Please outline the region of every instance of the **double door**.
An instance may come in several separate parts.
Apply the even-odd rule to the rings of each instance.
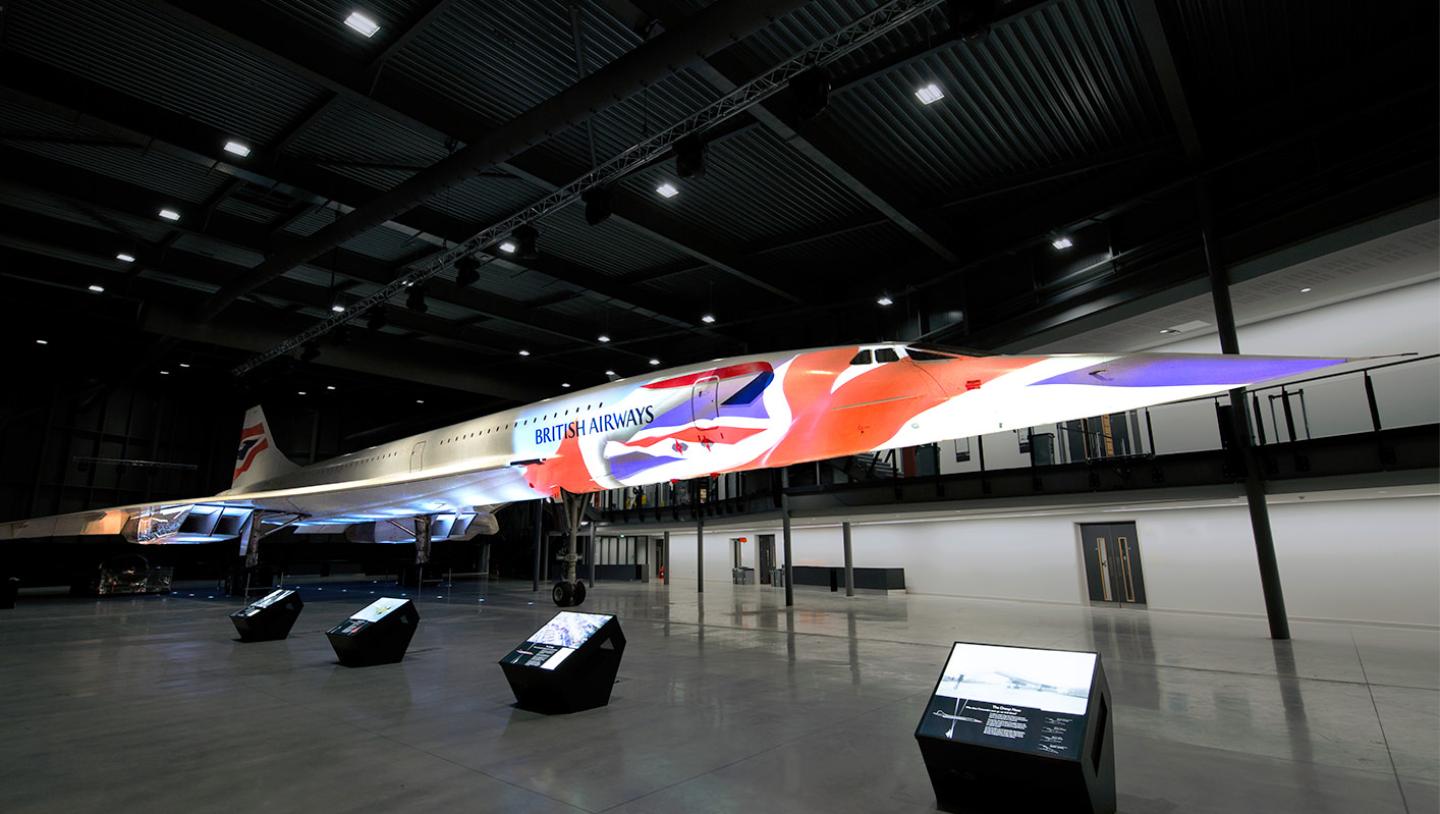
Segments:
[[[1111,602],[1126,605],[1142,605],[1147,603],[1135,522],[1130,523],[1080,524],[1082,554],[1084,559],[1089,597],[1092,602]]]

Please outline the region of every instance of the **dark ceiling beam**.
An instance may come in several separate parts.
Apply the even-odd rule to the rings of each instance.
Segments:
[[[746,112],[784,143],[802,155],[840,185],[897,225],[932,252],[947,262],[959,262],[960,257],[936,236],[943,232],[937,223],[922,224],[919,203],[906,193],[859,166],[859,162],[849,158],[842,159],[843,150],[835,139],[814,127],[801,134],[780,112],[778,104],[768,101],[751,106]],[[704,80],[722,94],[728,94],[761,70],[757,66],[745,64],[733,48],[700,61],[692,67]],[[668,28],[677,21],[674,15],[661,15],[659,4],[652,0],[633,0],[636,7]],[[626,0],[610,0],[611,7]]]
[[[418,205],[441,189],[476,172],[503,162],[546,140],[551,134],[584,121],[601,106],[641,91],[645,86],[679,67],[735,42],[767,24],[772,16],[800,6],[804,0],[723,0],[690,17],[674,29],[625,54],[579,82],[502,125],[469,141],[464,147],[355,210],[333,224],[286,247],[256,266],[248,275],[226,287],[208,302],[201,316],[213,316],[250,289]],[[252,41],[263,33],[255,31],[257,17],[248,6],[189,3],[204,8],[195,15],[211,23],[212,33],[226,41]]]
[[[1160,13],[1154,0],[1130,0],[1130,4],[1143,47],[1149,55],[1167,107],[1188,160],[1194,164],[1202,158],[1202,148],[1198,133]]]

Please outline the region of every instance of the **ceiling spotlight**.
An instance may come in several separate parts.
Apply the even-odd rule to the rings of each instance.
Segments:
[[[169,371],[167,370],[162,369],[158,371],[160,375],[170,375]]]
[[[302,391],[297,391],[297,395],[302,396],[306,396],[307,394],[308,396],[307,391],[300,390]]]
[[[414,285],[408,290],[406,303],[409,309],[418,313],[424,313],[428,311],[428,306],[425,299],[425,290],[423,285]]]
[[[1168,328],[1160,329],[1159,333],[1164,334],[1177,333],[1178,331]]]
[[[927,106],[945,98],[945,94],[937,83],[932,82],[916,90],[915,94],[919,101]]]
[[[481,262],[472,255],[468,255],[458,259],[455,263],[457,285],[464,287],[470,286],[479,281]]]
[[[661,364],[659,359],[652,358],[648,360],[649,365],[653,366],[657,366]]]
[[[878,305],[883,306],[889,306],[893,304],[893,300],[887,295],[883,295],[876,300]]]
[[[327,391],[335,391],[336,387],[332,385],[327,385],[326,388]]]
[[[562,382],[560,387],[567,389],[571,388],[571,384],[567,382]]]
[[[127,263],[131,263],[135,262],[135,256],[125,252],[121,252],[116,254],[115,258],[119,261]]]
[[[344,24],[367,38],[371,37],[380,30],[379,24],[370,18],[359,12],[353,12],[345,19]]]
[[[613,377],[618,376],[616,372],[612,370],[606,370],[604,374],[608,377]]]
[[[97,294],[104,293],[105,289],[102,285],[94,284],[88,285],[88,290],[92,292]]]
[[[334,313],[342,313],[346,311],[346,307],[338,302],[330,305],[330,311]]]
[[[188,369],[192,366],[188,363],[181,362],[178,366],[184,369]]]
[[[512,236],[517,243],[517,256],[524,260],[536,260],[540,258],[537,245],[538,239],[538,232],[533,226],[526,224],[515,229]]]
[[[613,191],[610,187],[597,186],[582,193],[581,198],[585,205],[585,218],[588,224],[592,226],[598,225],[607,219],[612,213],[611,205],[613,197]]]
[[[665,198],[669,199],[678,195],[679,191],[672,183],[667,181],[660,184],[656,187],[656,192]]]
[[[243,143],[233,140],[228,140],[224,146],[224,150],[242,158],[247,157],[251,153],[251,148]]]
[[[702,315],[701,320],[704,324],[713,324],[717,319],[711,314],[706,314]]]
[[[421,405],[425,404],[425,401],[422,399],[417,399],[416,398],[415,403]]]
[[[49,345],[48,340],[44,339],[36,339],[35,342],[38,345]]]
[[[705,170],[706,145],[697,134],[693,133],[678,140],[674,145],[676,174],[680,177],[685,178],[703,175]]]
[[[602,334],[597,337],[597,341],[601,343],[607,343],[611,341],[610,337],[606,334]]]
[[[509,254],[513,254],[517,251],[517,246],[512,240],[507,240],[500,243],[498,248],[502,252]]]
[[[527,357],[531,355],[530,350],[522,349],[518,351],[519,355],[523,357]]]
[[[1052,246],[1057,250],[1063,250],[1071,248],[1073,246],[1073,242],[1068,236],[1062,236],[1052,240]]]
[[[158,213],[158,217],[171,221],[178,221],[181,216],[177,211],[166,208],[161,208]]]
[[[1300,293],[1308,293],[1312,291],[1312,288],[1308,287],[1305,287],[1300,289]]]

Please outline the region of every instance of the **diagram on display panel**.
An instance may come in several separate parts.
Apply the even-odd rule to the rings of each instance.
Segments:
[[[961,721],[978,724],[982,724],[984,722],[977,718],[969,717],[961,714],[964,710],[964,706],[968,705],[968,701],[962,699],[956,698],[954,714],[948,713],[941,709],[934,710],[932,714],[940,718],[949,720],[952,722],[945,735],[947,739],[953,739],[956,723]]]

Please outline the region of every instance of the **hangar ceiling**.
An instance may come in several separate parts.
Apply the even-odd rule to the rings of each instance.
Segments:
[[[347,376],[451,389],[500,405],[647,369],[744,352],[896,336],[994,348],[1047,328],[1088,304],[1114,304],[1200,277],[1195,184],[1209,187],[1226,256],[1232,262],[1436,195],[1436,7],[1337,0],[1285,5],[1234,0],[1018,0],[943,4],[831,66],[828,106],[807,118],[799,93],[779,95],[706,133],[705,173],[681,178],[671,157],[636,170],[614,188],[610,218],[592,227],[578,203],[541,220],[533,256],[501,255],[467,282],[448,270],[425,288],[423,312],[397,297],[383,308],[384,324],[361,317],[298,360],[275,361],[253,372],[248,387],[285,387],[343,370]],[[14,314],[3,332],[15,354],[61,353],[33,339],[59,325],[85,380],[148,375],[180,358],[217,374],[391,282],[407,268],[494,223],[881,5],[881,1],[607,0],[483,3],[443,0],[274,0],[243,4],[174,0],[11,0],[0,11],[0,277]],[[477,145],[491,145],[595,72],[690,42],[698,14],[758,18],[747,34],[680,68],[655,72],[638,92],[592,100],[577,124],[540,134],[502,160],[474,167],[302,262],[282,263],[404,184]],[[958,36],[949,14],[991,8],[978,34]],[[368,37],[345,22],[357,8],[379,27]]]

